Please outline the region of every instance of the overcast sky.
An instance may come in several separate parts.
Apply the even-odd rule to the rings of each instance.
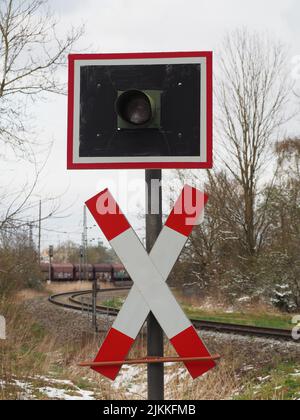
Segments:
[[[216,61],[220,51],[219,46],[226,31],[242,26],[266,32],[290,46],[290,58],[300,55],[300,4],[299,0],[150,0],[50,0],[49,4],[60,17],[62,28],[86,24],[86,32],[78,46],[78,50],[87,48],[92,52],[127,52],[150,51],[213,50],[216,54]],[[77,171],[67,172],[66,167],[66,130],[67,112],[66,97],[51,97],[48,101],[33,108],[38,133],[42,142],[53,140],[53,149],[38,190],[43,199],[46,195],[58,195],[66,192],[61,200],[61,208],[72,206],[66,213],[71,215],[68,219],[48,221],[44,223],[44,228],[61,232],[67,231],[67,235],[43,230],[43,247],[68,239],[79,241],[82,221],[82,208],[84,201],[108,185],[112,179],[121,182],[118,198],[123,203],[127,194],[126,190],[127,180],[143,180],[143,171],[118,172],[104,171]],[[30,170],[22,163],[4,164],[1,179],[16,186],[20,186],[26,177],[30,177]],[[136,218],[137,210],[142,207],[143,197],[136,194],[128,214],[130,220],[137,226],[141,227]],[[99,238],[98,230],[94,229],[90,231],[90,238]],[[67,70],[62,77],[67,77]],[[89,226],[94,222],[89,219]]]

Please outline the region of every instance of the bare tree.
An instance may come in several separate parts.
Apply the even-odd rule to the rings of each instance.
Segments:
[[[267,186],[270,190],[268,194],[270,197],[266,214],[270,224],[270,228],[268,231],[268,239],[264,248],[264,257],[266,268],[265,270],[267,279],[272,286],[271,290],[274,299],[273,303],[280,308],[291,311],[300,308],[300,260],[299,256],[300,236],[300,140],[296,138],[288,138],[276,144],[276,153],[278,161],[278,168],[275,183],[271,187]]]
[[[268,157],[268,152],[280,127],[287,121],[286,108],[292,87],[288,81],[286,70],[286,55],[284,47],[256,33],[250,33],[245,30],[237,30],[226,37],[222,50],[221,67],[221,77],[217,90],[220,134],[224,147],[222,159],[227,169],[243,190],[243,216],[242,225],[249,255],[255,255],[259,250],[259,244],[265,228],[263,210],[257,215],[255,210],[258,198],[258,183]]]
[[[29,224],[35,225],[38,223],[38,219],[31,216],[29,221],[29,214],[38,207],[39,201],[33,201],[32,196],[37,186],[39,175],[38,173],[33,183],[24,185],[19,191],[11,191],[8,197],[7,191],[4,191],[0,197],[0,245],[1,243],[1,235],[5,237],[9,232],[9,235],[25,227]],[[58,197],[48,197],[43,200],[43,204],[49,206],[48,212],[40,219],[43,221],[48,219],[55,215],[57,217],[66,210],[60,212],[60,205]]]
[[[29,137],[32,133],[28,133],[28,129],[26,125],[27,109],[30,102],[40,98],[42,93],[49,92],[60,94],[65,93],[64,86],[58,75],[58,71],[61,67],[66,65],[66,56],[74,44],[82,34],[84,28],[72,29],[61,38],[58,34],[58,22],[54,15],[47,7],[48,0],[1,0],[0,5],[0,109],[1,113],[0,130],[0,140],[9,145],[18,153],[28,152],[27,146],[30,142]]]
[[[32,102],[43,99],[46,93],[65,94],[65,81],[60,78],[59,71],[65,67],[67,62],[67,55],[83,32],[83,28],[71,29],[59,37],[59,22],[49,8],[47,0],[0,0],[0,109],[1,113],[0,128],[0,142],[3,156],[4,145],[10,145],[17,157],[21,156],[33,164],[35,173],[33,181],[22,185],[18,191],[13,191],[9,188],[1,187],[0,194],[0,230],[2,235],[10,234],[23,228],[28,222],[27,218],[30,211],[36,205],[31,199],[36,190],[44,166],[48,158],[47,156],[42,166],[37,164],[35,153],[37,149],[32,147],[34,143],[32,130],[29,126],[29,109]],[[58,201],[50,198],[43,200],[51,206],[44,218],[50,217],[58,212]],[[32,219],[30,223],[35,223]]]
[[[278,175],[283,177],[285,176],[289,178],[290,180],[295,179],[299,181],[300,179],[300,138],[288,138],[282,141],[281,141],[276,144],[276,152],[278,160],[278,165],[281,171],[278,171]]]

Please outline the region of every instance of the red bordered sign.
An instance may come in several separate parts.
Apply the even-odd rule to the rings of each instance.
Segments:
[[[68,120],[68,138],[67,165],[68,169],[139,169],[162,168],[211,168],[213,163],[212,154],[213,116],[212,89],[212,52],[172,52],[166,53],[98,54],[69,55]],[[139,127],[124,124],[117,111],[116,102],[123,92],[142,92],[154,106],[152,121]]]

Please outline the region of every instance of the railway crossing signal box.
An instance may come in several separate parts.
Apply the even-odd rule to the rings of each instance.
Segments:
[[[84,55],[70,55],[69,60],[69,105],[68,138],[68,169],[167,168],[212,168],[212,54],[208,52],[189,53],[116,54]]]

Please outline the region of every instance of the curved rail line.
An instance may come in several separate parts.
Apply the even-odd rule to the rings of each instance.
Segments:
[[[236,324],[209,321],[194,319],[191,320],[195,328],[203,330],[212,331],[250,336],[278,339],[297,342],[292,337],[291,330],[260,327]],[[53,295],[49,297],[48,301],[60,307],[88,312],[92,311],[92,305],[78,300],[78,297],[91,294],[91,290],[83,290],[85,291],[62,293]],[[116,317],[119,311],[118,309],[106,306],[97,305],[97,313]],[[120,291],[127,291],[131,288],[125,287],[127,288],[102,289],[97,292],[102,294]]]

